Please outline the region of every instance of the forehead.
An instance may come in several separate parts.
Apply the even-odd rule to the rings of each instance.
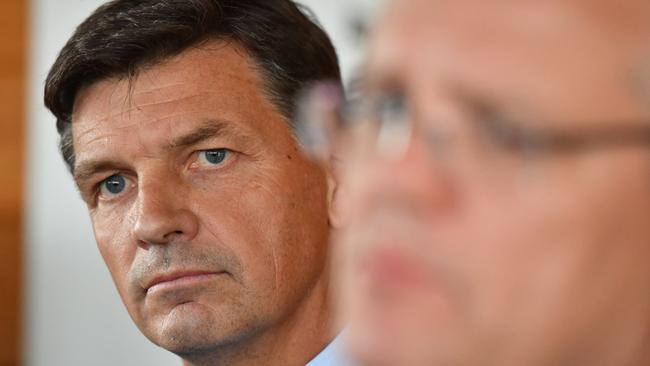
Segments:
[[[262,133],[273,128],[286,129],[282,117],[268,100],[262,88],[263,83],[246,53],[234,43],[213,42],[201,47],[189,50],[160,64],[145,69],[132,79],[111,79],[98,82],[83,90],[77,98],[73,115],[73,131],[75,150],[78,157],[97,148],[122,141],[131,145],[135,138],[144,147],[158,144],[188,130],[210,118],[232,122],[235,128],[253,133]]]
[[[403,50],[413,46],[421,47],[425,45],[430,49],[454,46],[459,49],[469,47],[476,48],[501,46],[511,48],[528,46],[532,48],[556,46],[558,50],[564,46],[595,49],[620,42],[626,45],[647,42],[650,31],[650,2],[643,0],[632,0],[625,2],[609,0],[494,0],[490,1],[472,0],[396,0],[391,2],[382,19],[381,26],[377,27],[372,48],[379,48],[378,38],[384,42],[393,41],[393,45]]]
[[[643,62],[650,60],[650,26],[650,2],[633,0],[619,7],[620,2],[605,1],[557,0],[522,1],[518,0],[396,0],[389,6],[371,41],[368,73],[370,79],[396,79],[401,85],[405,80],[413,86],[421,85],[426,87],[467,83],[496,96],[501,93],[517,98],[528,92],[533,100],[550,102],[552,96],[584,95],[584,102],[605,98],[604,91],[614,89],[619,92],[628,87]]]

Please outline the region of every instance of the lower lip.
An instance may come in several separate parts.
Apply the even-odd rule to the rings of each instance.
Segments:
[[[154,285],[147,289],[148,296],[157,292],[173,290],[180,288],[183,288],[197,286],[204,284],[209,281],[213,280],[224,273],[207,273],[205,274],[200,274],[180,277],[173,280],[161,282]]]

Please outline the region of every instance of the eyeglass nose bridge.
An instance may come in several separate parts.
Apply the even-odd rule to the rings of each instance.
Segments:
[[[415,134],[415,128],[412,120],[407,114],[390,118],[382,118],[379,122],[376,143],[376,148],[377,152],[381,157],[392,160],[397,160],[405,156],[410,146],[413,142]]]
[[[460,153],[457,149],[462,149],[462,139],[456,131],[445,130],[444,128],[434,127],[437,124],[422,125],[411,119],[398,123],[384,123],[378,135],[376,146],[376,155],[388,161],[397,161],[404,158],[415,143],[423,147],[417,150],[421,152],[428,163],[448,169],[452,165],[456,164]]]

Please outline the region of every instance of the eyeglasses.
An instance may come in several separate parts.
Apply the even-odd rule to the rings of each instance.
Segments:
[[[650,121],[640,121],[636,123],[623,123],[585,129],[568,130],[521,122],[500,112],[488,104],[467,98],[455,116],[439,119],[414,114],[409,106],[407,98],[400,92],[389,92],[370,97],[366,96],[344,100],[343,95],[335,86],[325,84],[316,86],[302,98],[297,128],[299,138],[307,153],[318,160],[332,156],[334,151],[355,158],[374,159],[378,158],[395,159],[404,155],[413,141],[418,140],[424,143],[430,157],[451,171],[460,174],[472,171],[496,173],[503,177],[511,177],[545,159],[556,156],[576,154],[607,148],[642,145],[650,147]]]

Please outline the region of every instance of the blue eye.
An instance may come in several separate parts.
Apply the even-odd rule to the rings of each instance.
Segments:
[[[230,154],[230,151],[226,149],[215,149],[211,150],[200,151],[199,156],[200,160],[210,165],[218,165],[222,163],[227,159]]]
[[[101,184],[102,193],[106,193],[106,191],[108,195],[116,195],[121,193],[125,190],[126,186],[126,181],[124,177],[120,175],[114,175],[104,180]]]

